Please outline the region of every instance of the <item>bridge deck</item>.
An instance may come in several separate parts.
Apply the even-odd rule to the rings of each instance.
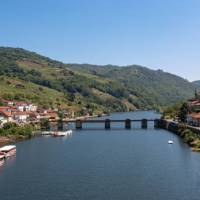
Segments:
[[[108,119],[100,120],[89,120],[85,119],[87,120],[80,120],[82,123],[105,123],[107,120]],[[118,119],[120,120],[116,119],[109,119],[109,120],[111,123],[114,122],[124,122],[127,120],[122,120]],[[142,119],[130,119],[131,122],[142,122]],[[67,122],[76,123],[78,120],[63,120],[63,122]],[[154,122],[156,120],[154,119],[144,119],[150,122]]]
[[[154,122],[154,127],[157,127],[158,121],[157,123],[157,119],[91,119],[77,119],[75,120],[63,120],[63,123],[75,123],[76,127],[76,129],[82,129],[82,124],[87,123],[100,123],[105,124],[105,129],[109,129],[111,128],[111,124],[115,122],[119,122],[124,123],[126,129],[130,129],[131,127],[131,122],[140,122],[141,124],[141,128],[146,129],[148,126],[148,122]]]

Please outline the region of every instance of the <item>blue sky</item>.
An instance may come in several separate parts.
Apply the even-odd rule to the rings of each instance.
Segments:
[[[165,71],[177,74],[189,80],[195,80],[200,79],[200,0],[8,0],[4,1],[2,0],[0,6],[0,46],[20,47],[31,50],[55,59],[68,63],[114,64],[121,65],[139,64],[154,69],[162,69]]]

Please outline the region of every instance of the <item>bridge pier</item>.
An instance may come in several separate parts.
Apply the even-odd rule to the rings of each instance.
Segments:
[[[147,119],[142,119],[141,124],[141,128],[143,129],[147,129]]]
[[[159,122],[160,120],[159,119],[155,119],[154,122],[154,128],[159,128]]]
[[[105,122],[105,129],[110,129],[110,119],[106,119]]]
[[[82,129],[82,121],[80,120],[76,120],[76,129]]]
[[[131,129],[131,120],[130,119],[126,119],[125,122],[125,128],[127,129]]]
[[[57,128],[58,126],[58,130],[62,131],[63,129],[63,121],[59,120],[61,121],[58,121]]]

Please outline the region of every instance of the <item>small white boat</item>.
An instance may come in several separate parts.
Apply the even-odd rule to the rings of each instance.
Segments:
[[[64,132],[68,135],[69,135],[73,133],[73,131],[72,130],[68,130]]]
[[[2,153],[0,153],[0,167],[4,164],[5,160],[5,155]]]
[[[173,144],[174,143],[171,139],[170,141],[169,139],[168,144]]]
[[[15,155],[16,153],[16,146],[14,145],[8,145],[6,146],[5,146],[1,148],[0,149],[0,153],[2,153],[6,156],[4,157],[9,157]]]
[[[68,130],[66,131],[57,131],[52,134],[54,137],[61,137],[65,136],[70,135],[72,134],[72,130]]]
[[[51,131],[42,131],[41,134],[45,136],[46,135],[52,135],[54,133]]]

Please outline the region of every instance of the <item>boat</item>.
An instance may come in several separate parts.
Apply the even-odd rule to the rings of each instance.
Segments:
[[[70,130],[65,131],[67,135],[69,135],[73,133],[73,132],[70,128]]]
[[[5,146],[1,148],[0,149],[0,153],[3,153],[6,158],[12,156],[16,154],[16,146],[14,145],[8,145],[6,146]]]
[[[171,139],[170,141],[169,139],[168,144],[173,144],[174,143]]]
[[[72,130],[68,130],[66,131],[57,131],[52,134],[54,137],[61,137],[65,136],[70,135],[72,134]]]
[[[5,156],[4,153],[0,153],[0,167],[4,164],[5,160]]]
[[[42,130],[41,135],[45,135],[43,136],[48,135],[52,135],[54,133],[51,131],[43,131]]]
[[[64,132],[59,131],[55,131],[52,135],[52,136],[57,137],[62,137],[68,135]]]

